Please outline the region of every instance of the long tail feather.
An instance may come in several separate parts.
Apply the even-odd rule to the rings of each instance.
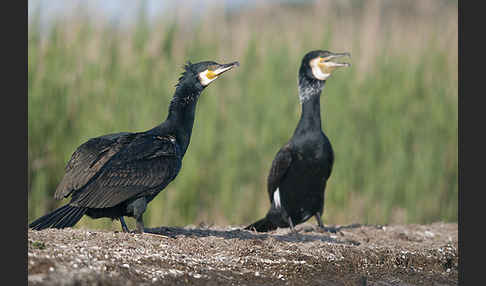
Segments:
[[[254,230],[258,232],[266,232],[271,231],[277,229],[277,226],[273,223],[266,217],[263,217],[265,218],[259,220],[252,224],[246,227],[245,230]]]
[[[85,213],[87,209],[82,207],[72,206],[68,204],[61,207],[37,219],[28,225],[29,227],[36,230],[41,230],[47,228],[56,228],[60,229],[74,226],[82,217]]]

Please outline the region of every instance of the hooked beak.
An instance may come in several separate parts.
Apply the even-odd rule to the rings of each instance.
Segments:
[[[198,75],[199,77],[200,82],[203,86],[207,86],[208,85],[215,80],[221,75],[227,71],[228,71],[239,65],[238,61],[227,64],[217,64],[216,68],[214,70],[208,69],[202,72]]]
[[[215,70],[213,72],[217,77],[225,72],[230,70],[234,68],[235,67],[240,65],[238,61],[233,62],[228,64],[223,64],[221,65]]]
[[[340,58],[346,56],[350,58],[352,58],[351,57],[350,53],[346,52],[342,53],[336,53],[332,54],[329,56],[320,59],[319,64],[323,70],[330,73],[331,72],[338,68],[343,67],[348,67],[352,65],[350,63],[331,61],[334,59]]]

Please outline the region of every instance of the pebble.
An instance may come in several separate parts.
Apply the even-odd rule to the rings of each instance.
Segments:
[[[434,233],[429,231],[425,231],[424,234],[426,237],[430,237],[431,238],[435,236],[435,234]]]

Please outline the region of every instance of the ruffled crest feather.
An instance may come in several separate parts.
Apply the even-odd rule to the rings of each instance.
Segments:
[[[180,86],[181,80],[184,78],[186,74],[189,70],[191,68],[192,64],[190,61],[186,61],[188,62],[183,66],[184,71],[181,74],[178,80],[178,81],[175,86],[176,87]]]

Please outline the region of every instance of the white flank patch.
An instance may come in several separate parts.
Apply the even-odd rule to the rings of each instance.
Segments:
[[[275,203],[276,208],[280,208],[281,207],[281,203],[280,198],[279,189],[277,188],[273,195],[274,201],[274,205]]]

